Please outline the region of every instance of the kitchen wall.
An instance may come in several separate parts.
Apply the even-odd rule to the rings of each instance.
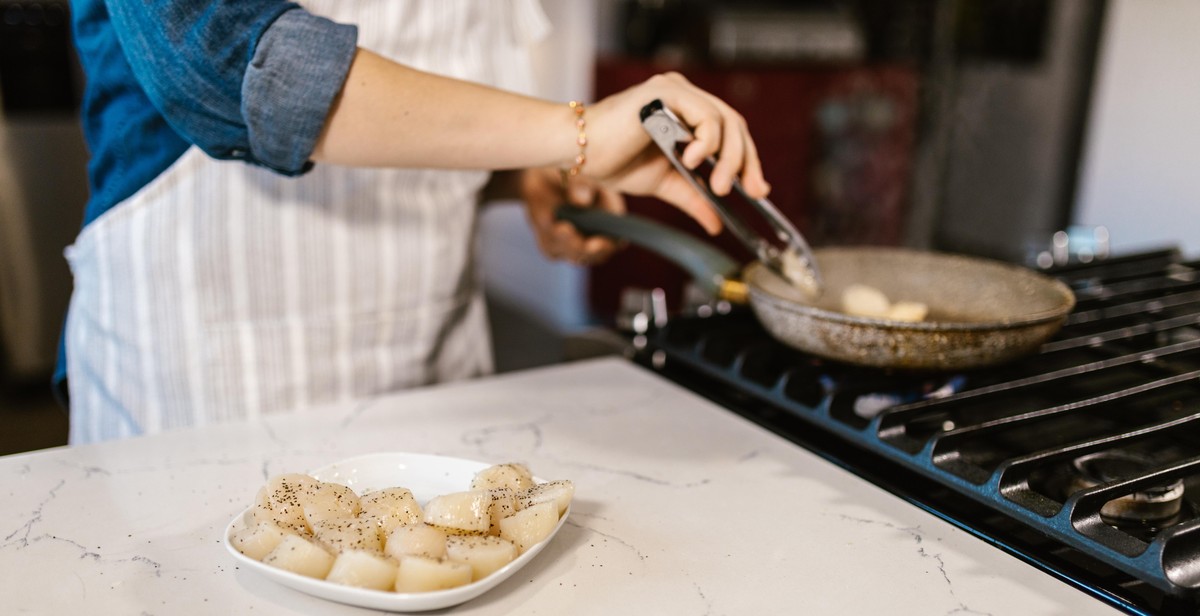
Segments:
[[[1196,34],[1200,19],[1200,3],[1193,0],[1110,0],[1104,29],[1074,218],[1079,224],[1108,226],[1114,250],[1119,251],[1176,243],[1190,254],[1200,253],[1200,38]]]

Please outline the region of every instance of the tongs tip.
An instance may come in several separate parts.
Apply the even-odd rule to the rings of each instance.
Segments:
[[[813,260],[811,253],[804,254],[794,248],[790,247],[780,253],[778,268],[779,273],[790,283],[805,294],[811,300],[820,297],[824,290],[823,280]]]
[[[644,129],[683,178],[709,202],[731,233],[758,257],[769,269],[794,285],[811,298],[815,298],[822,293],[823,283],[814,257],[802,235],[767,198],[752,198],[745,190],[737,177],[733,179],[733,188],[753,205],[773,229],[776,237],[787,246],[781,251],[770,244],[764,237],[747,225],[723,201],[712,192],[705,181],[695,171],[684,166],[676,150],[678,144],[690,142],[693,138],[691,131],[659,100],[654,100],[641,109],[640,115]]]

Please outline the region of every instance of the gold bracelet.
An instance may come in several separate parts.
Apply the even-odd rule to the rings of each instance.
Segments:
[[[575,117],[575,125],[578,132],[576,143],[580,149],[574,160],[574,165],[568,170],[564,170],[565,175],[573,177],[579,175],[583,166],[586,162],[586,149],[588,141],[586,134],[585,106],[583,102],[577,101],[571,101],[567,104],[574,111]]]

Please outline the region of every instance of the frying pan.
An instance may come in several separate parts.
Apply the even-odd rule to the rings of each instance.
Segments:
[[[856,365],[922,370],[964,370],[1002,363],[1032,352],[1059,330],[1075,303],[1074,295],[1065,284],[1019,266],[967,256],[886,247],[837,247],[812,251],[824,281],[824,293],[813,297],[756,260],[744,268],[722,251],[692,236],[636,215],[619,216],[598,210],[562,206],[557,216],[572,223],[581,233],[606,235],[634,243],[677,263],[691,274],[697,285],[716,296],[737,303],[748,303],[765,330],[788,346],[822,357]],[[891,301],[916,301],[929,306],[927,321],[906,322],[844,314],[840,307],[842,291],[855,282],[880,289]]]

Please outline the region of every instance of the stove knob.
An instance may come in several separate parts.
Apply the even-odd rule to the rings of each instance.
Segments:
[[[626,289],[621,293],[620,304],[616,317],[616,325],[619,330],[641,336],[648,334],[653,330],[665,327],[668,321],[665,293],[662,289],[656,288],[651,290],[639,289]]]

